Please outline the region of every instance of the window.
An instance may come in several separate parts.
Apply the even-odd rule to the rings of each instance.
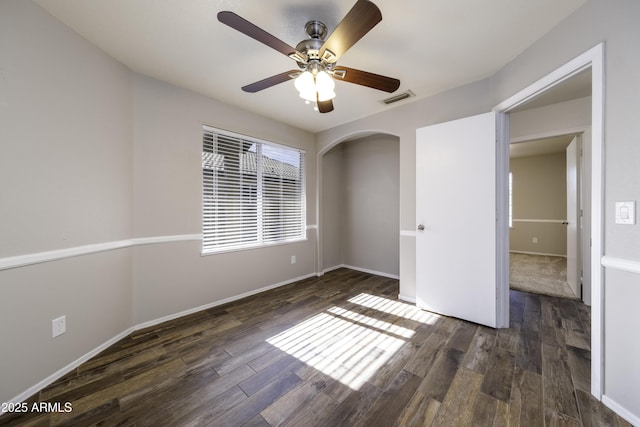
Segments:
[[[204,126],[203,133],[202,171],[203,175],[203,253],[246,248],[302,240],[306,239],[304,160],[304,151]]]

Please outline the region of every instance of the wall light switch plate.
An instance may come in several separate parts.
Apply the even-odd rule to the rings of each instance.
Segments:
[[[624,201],[622,202],[616,202],[615,207],[615,223],[620,224],[635,225],[635,201]]]

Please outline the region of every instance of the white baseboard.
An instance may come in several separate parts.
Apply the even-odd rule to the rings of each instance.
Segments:
[[[394,279],[399,280],[399,275],[396,275],[379,271],[363,268],[346,264],[344,264],[340,266],[342,267],[362,272],[390,278]]]
[[[341,268],[345,268],[345,266],[344,264],[341,264],[326,268],[317,274],[320,276],[324,275],[324,274]]]
[[[398,297],[399,301],[400,300],[414,304],[417,302],[416,298],[412,297],[404,296],[406,295],[399,294]]]
[[[387,273],[369,269],[354,266],[346,264],[340,264],[330,267],[326,268],[319,273],[318,272],[318,276],[322,276],[324,274],[341,268],[345,268],[353,270],[367,273],[399,280],[399,275],[395,275]]]
[[[164,322],[172,320],[211,308],[231,302],[263,292],[283,286],[305,279],[316,276],[316,273],[311,273],[306,275],[301,276],[264,287],[227,298],[189,309],[176,313],[152,320],[141,323],[133,327],[133,330],[138,330],[154,326]]]
[[[602,395],[602,403],[604,404],[634,426],[640,426],[640,416],[633,414],[628,410],[610,398],[606,395]]]
[[[224,304],[292,283],[311,277],[315,277],[317,273],[311,273],[248,292],[183,311],[139,324],[131,327],[113,337],[44,379],[12,399],[8,403],[21,403],[33,395],[54,382],[90,359],[135,331],[149,327],[203,310]]]
[[[561,257],[565,258],[568,256],[560,254],[541,253],[537,252],[517,251],[511,250],[508,252],[513,253],[523,254],[534,255],[546,256]]]
[[[20,403],[25,401],[30,397],[79,366],[98,354],[127,336],[135,330],[131,327],[108,340],[79,358],[75,360],[28,389],[19,395],[10,400],[10,403]]]

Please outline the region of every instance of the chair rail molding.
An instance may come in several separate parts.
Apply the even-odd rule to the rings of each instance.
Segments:
[[[14,268],[18,268],[36,264],[102,252],[138,246],[174,242],[202,240],[202,234],[185,234],[183,235],[175,235],[135,238],[123,240],[105,242],[54,250],[0,258],[0,271]]]

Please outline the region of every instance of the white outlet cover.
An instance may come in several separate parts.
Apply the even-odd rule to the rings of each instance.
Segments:
[[[66,316],[62,316],[60,317],[52,320],[52,338],[54,338],[66,332]]]
[[[624,201],[620,202],[615,202],[615,224],[622,224],[631,225],[635,224],[635,201]]]

